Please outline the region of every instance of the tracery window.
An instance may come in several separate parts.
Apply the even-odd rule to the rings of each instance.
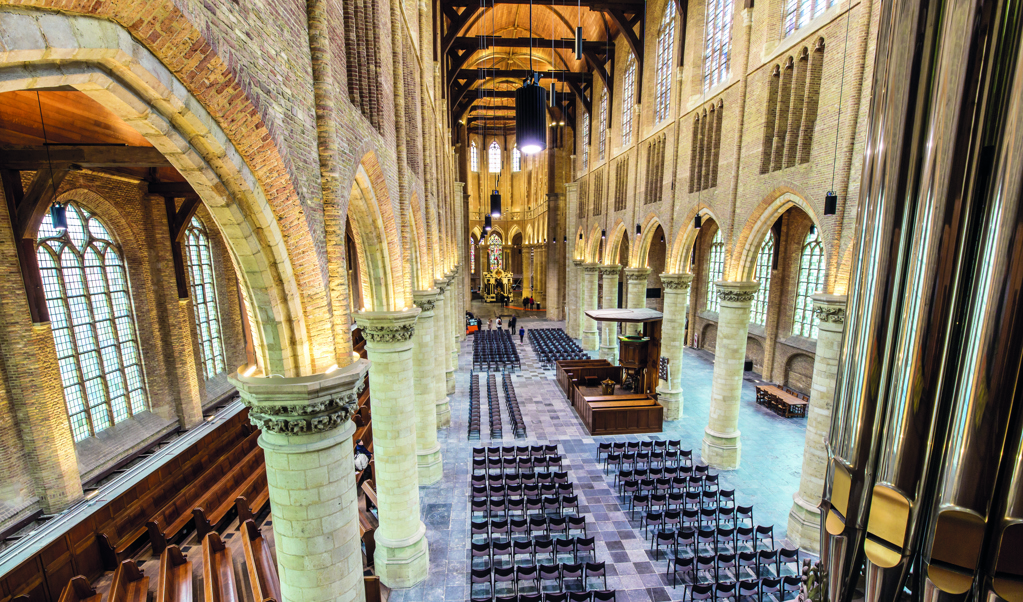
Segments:
[[[491,234],[488,240],[489,248],[489,257],[490,271],[495,271],[499,269],[503,269],[503,249],[502,240],[500,236],[496,234]]]
[[[769,297],[774,254],[774,239],[773,232],[768,232],[768,236],[763,243],[757,256],[755,278],[760,285],[752,304],[750,321],[756,324],[765,325]]]
[[[470,170],[473,172],[479,172],[479,164],[478,149],[474,140],[470,145]]]
[[[80,441],[148,409],[149,404],[125,266],[119,248],[101,221],[89,211],[73,202],[67,205],[67,230],[55,230],[48,213],[40,227],[36,251],[44,289],[71,428],[74,440]]]
[[[669,4],[664,13],[660,27],[657,46],[656,65],[656,78],[655,122],[660,122],[667,118],[669,113],[671,90],[674,32],[675,20],[673,7]]]
[[[590,142],[591,118],[588,114],[583,120],[582,139],[582,166],[584,170],[588,168],[588,164],[590,148]]]
[[[488,169],[490,173],[499,173],[501,170],[501,151],[500,147],[496,141],[492,141],[488,149]]]
[[[805,26],[813,19],[821,15],[828,8],[834,4],[834,0],[786,0],[784,8],[783,23],[783,35],[787,36],[797,30]]]
[[[812,226],[805,239],[802,248],[795,303],[795,311],[793,321],[793,334],[809,338],[816,339],[818,335],[818,321],[813,312],[813,302],[811,296],[822,290],[824,286],[825,267],[824,260],[824,249],[817,228]]]
[[[603,161],[605,157],[607,125],[607,103],[608,99],[607,88],[602,89],[599,107],[599,121],[598,144],[598,160]]]
[[[198,218],[194,217],[185,232],[185,249],[193,311],[205,375],[208,379],[225,371],[222,337],[211,250],[208,233]]]
[[[622,145],[627,146],[631,141],[635,84],[636,64],[636,60],[630,59],[629,64],[625,72],[623,80],[624,88],[622,107]]]
[[[512,154],[512,171],[517,172],[521,171],[521,153],[517,147],[513,147]]]
[[[729,66],[733,4],[733,0],[708,0],[707,9],[705,48],[704,81],[704,91],[708,90],[727,79]]]
[[[724,257],[724,245],[720,228],[715,234],[710,246],[709,259],[708,284],[707,311],[719,311],[719,302],[716,284],[717,281],[723,279]]]

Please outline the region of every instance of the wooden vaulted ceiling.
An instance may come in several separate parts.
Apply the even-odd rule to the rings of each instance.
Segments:
[[[638,60],[642,63],[642,39],[645,26],[645,2],[638,0],[620,2],[539,0],[532,3],[532,20],[528,0],[439,0],[442,26],[438,40],[444,59],[446,90],[453,121],[476,131],[482,128],[501,130],[514,124],[514,93],[530,69],[540,72],[542,85],[548,89],[553,81],[558,95],[551,117],[574,125],[575,99],[580,98],[585,111],[590,112],[593,72],[597,74],[613,95],[613,83],[608,74],[613,73],[615,37],[625,34]],[[577,60],[574,54],[574,39],[576,26],[582,26],[584,58]]]

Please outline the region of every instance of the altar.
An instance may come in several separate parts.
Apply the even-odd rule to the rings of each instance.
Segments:
[[[495,302],[498,298],[499,292],[509,297],[512,293],[513,277],[512,272],[507,272],[499,268],[496,270],[482,273],[482,283],[480,293],[485,302]]]

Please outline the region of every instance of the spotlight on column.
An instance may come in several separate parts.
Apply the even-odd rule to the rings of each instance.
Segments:
[[[495,189],[490,196],[490,214],[492,217],[499,218],[501,217],[501,196],[498,190]]]
[[[699,230],[702,226],[702,216],[698,214],[697,214],[694,219],[694,228]]]
[[[50,212],[52,225],[55,230],[68,230],[66,206],[55,202],[51,207]]]
[[[837,204],[838,198],[836,193],[832,190],[827,193],[825,197],[824,210],[824,215],[835,215],[837,212]]]
[[[641,234],[641,226],[642,225],[638,224],[636,226],[636,234],[637,236]]]
[[[484,229],[488,232],[492,230],[492,218],[489,214],[485,216],[485,224]]]

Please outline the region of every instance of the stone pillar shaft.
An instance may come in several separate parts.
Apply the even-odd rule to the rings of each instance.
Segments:
[[[451,396],[455,391],[455,372],[457,368],[458,345],[455,339],[455,330],[454,325],[459,309],[457,288],[454,283],[457,279],[455,272],[445,275],[446,287],[449,292],[449,301],[445,309],[445,318],[446,316],[442,349],[446,351],[445,355],[446,367],[445,375],[446,393]]]
[[[598,284],[597,280],[601,264],[584,264],[583,268],[582,297],[580,305],[580,311],[583,328],[582,335],[582,348],[587,351],[596,351],[599,345],[598,326],[596,322],[584,315],[585,310],[597,309],[598,291]]]
[[[580,339],[582,335],[581,307],[580,303],[581,297],[581,288],[582,268],[583,262],[578,260],[572,260],[567,268],[567,287],[566,332],[568,336],[574,339]]]
[[[683,409],[682,370],[685,328],[690,287],[693,279],[693,274],[662,274],[660,278],[663,285],[664,301],[661,340],[661,356],[668,358],[669,380],[660,385],[658,389],[660,403],[665,407],[664,420],[677,420],[681,418]]]
[[[602,309],[618,308],[618,280],[621,267],[617,266],[601,266],[600,271],[603,283]],[[617,365],[618,346],[617,335],[618,324],[614,322],[601,322],[600,327],[601,333],[599,357]]]
[[[738,420],[750,307],[759,284],[755,282],[735,282],[717,281],[717,288],[720,304],[709,419],[702,445],[702,459],[716,469],[729,470],[739,467],[741,450]]]
[[[421,310],[417,323],[413,341],[414,353],[414,378],[416,425],[416,446],[420,486],[432,484],[440,480],[443,473],[442,458],[437,436],[435,359],[437,338],[436,333],[435,304],[439,291],[433,289],[424,291],[415,291],[413,296],[417,307]]]
[[[416,428],[417,413],[409,408],[409,394],[414,391],[412,342],[419,308],[394,312],[362,312],[355,317],[366,340],[366,349],[371,365],[369,376],[372,405],[375,475],[379,517],[379,526],[375,532],[376,548],[374,564],[382,583],[391,588],[411,587],[427,577],[429,563],[425,527],[420,517]]]
[[[346,600],[360,602],[365,599],[352,438],[356,428],[349,419],[357,407],[359,392],[364,388],[369,362],[360,360],[329,375],[293,378],[272,378],[232,376],[230,380],[237,388],[244,404],[250,408],[250,420],[263,431],[258,441],[264,452],[278,568],[283,602],[300,602]]]
[[[650,268],[627,268],[624,270],[626,281],[626,307],[632,309],[646,308],[646,294],[647,282],[650,272]],[[643,325],[638,323],[626,324],[625,331],[629,334],[641,334],[643,330]]]
[[[788,520],[788,538],[799,547],[814,554],[820,554],[820,521],[818,505],[821,501],[827,469],[827,453],[824,443],[830,429],[832,407],[835,395],[845,318],[846,297],[826,294],[813,295],[815,317],[819,320],[819,328],[807,420],[801,479]]]
[[[450,408],[449,399],[447,395],[446,372],[447,356],[445,346],[439,342],[444,339],[438,336],[438,343],[434,349],[435,359],[435,368],[434,372],[435,386],[436,421],[439,429],[450,425]],[[453,297],[445,293],[447,283],[442,279],[436,279],[435,284],[439,293],[436,298],[435,307],[435,316],[436,326],[435,330],[439,332],[444,330],[449,302],[453,302]]]

